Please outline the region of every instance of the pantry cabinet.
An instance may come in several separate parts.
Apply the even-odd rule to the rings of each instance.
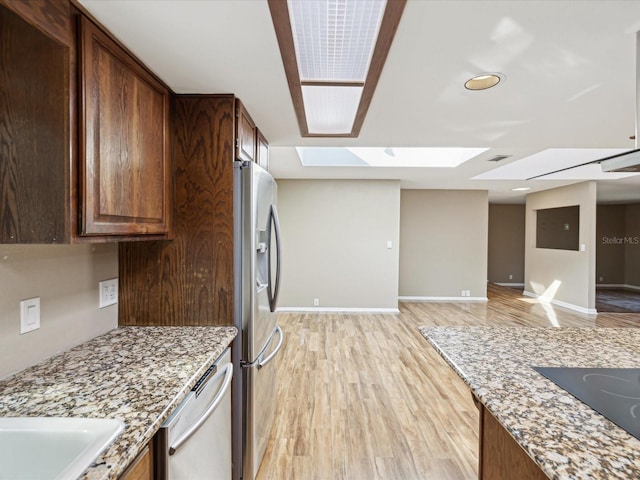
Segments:
[[[172,102],[171,122],[175,184],[174,241],[132,242],[119,244],[119,287],[118,320],[120,325],[233,325],[234,247],[233,192],[237,99],[232,95],[176,95]]]

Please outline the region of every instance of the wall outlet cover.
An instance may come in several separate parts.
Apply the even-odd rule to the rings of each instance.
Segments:
[[[99,282],[99,308],[103,308],[118,303],[118,278],[113,278]]]
[[[21,320],[20,323],[20,335],[40,328],[40,297],[36,297],[31,299],[21,300],[20,305]]]

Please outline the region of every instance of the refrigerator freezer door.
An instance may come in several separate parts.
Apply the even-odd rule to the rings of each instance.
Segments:
[[[283,339],[280,327],[276,327],[273,331],[264,350],[256,363],[243,369],[245,373],[247,394],[245,401],[246,424],[245,429],[246,439],[243,463],[243,480],[254,480],[258,471],[267,446],[276,411],[276,364],[272,361],[277,355],[278,351],[282,345]]]

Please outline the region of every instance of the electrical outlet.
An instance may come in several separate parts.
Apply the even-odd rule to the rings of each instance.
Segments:
[[[466,296],[469,297],[470,297],[470,290],[466,290]]]
[[[508,276],[509,280],[511,280],[513,279],[513,275],[511,274],[509,274],[509,278]]]
[[[20,335],[40,328],[40,296],[26,300],[21,300],[20,305],[21,318],[20,325]]]
[[[462,289],[461,294],[462,297],[467,296],[465,294],[465,290],[463,290]]]
[[[313,301],[313,305],[315,306],[319,306],[319,300],[318,298],[314,298]]]
[[[118,303],[118,281],[117,277],[112,279],[106,280],[99,282],[99,308],[103,308]]]
[[[603,282],[604,281],[604,277],[600,276],[599,278],[599,282]]]

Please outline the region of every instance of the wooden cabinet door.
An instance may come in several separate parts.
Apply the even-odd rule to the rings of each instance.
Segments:
[[[256,157],[256,129],[255,124],[240,101],[237,101],[236,122],[236,158],[240,160],[251,161],[255,161]]]
[[[125,471],[120,476],[118,480],[153,480],[154,476],[153,459],[153,455],[150,443],[138,456]]]
[[[70,47],[34,25],[40,6],[50,15],[50,23],[64,32],[65,21],[69,18],[69,7],[62,4],[50,5],[41,2],[9,2],[12,7],[22,9],[28,21],[2,4],[0,7],[0,243],[64,243],[70,240],[70,154]]]
[[[169,91],[148,72],[132,57],[85,17],[81,17],[80,29],[81,81],[80,159],[81,227],[83,235],[164,235],[170,232],[171,200],[171,179],[168,137]]]
[[[260,130],[256,129],[257,146],[257,150],[256,163],[266,170],[269,171],[269,145],[267,140],[264,136]]]

